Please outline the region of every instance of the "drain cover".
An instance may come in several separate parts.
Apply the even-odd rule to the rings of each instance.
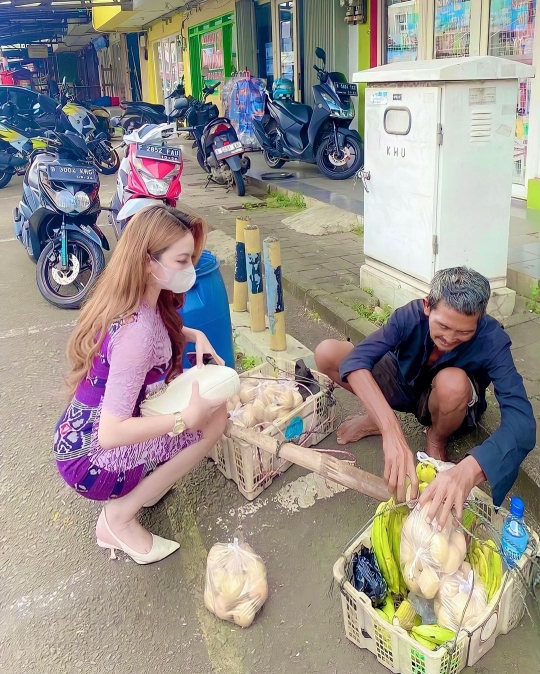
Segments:
[[[265,173],[261,174],[261,179],[266,180],[281,180],[293,178],[293,174],[288,172],[272,171],[274,172]]]

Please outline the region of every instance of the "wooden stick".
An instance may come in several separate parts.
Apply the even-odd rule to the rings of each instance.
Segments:
[[[260,235],[258,226],[254,225],[248,225],[244,229],[246,260],[247,278],[249,298],[249,307],[251,327],[251,332],[264,332],[266,328],[263,286],[263,278]]]
[[[236,220],[236,241],[235,264],[234,292],[233,295],[233,310],[236,312],[247,312],[247,300],[248,294],[245,247],[245,242],[244,231],[245,227],[250,225],[250,217],[238,217]]]
[[[263,242],[263,255],[265,271],[266,289],[266,300],[270,334],[270,348],[275,351],[285,351],[287,347],[286,340],[285,317],[281,271],[281,260],[280,243],[278,239],[274,237],[268,237]]]
[[[280,446],[277,438],[270,437],[252,429],[246,429],[229,422],[225,433],[228,437],[235,438],[256,446],[263,450],[275,455],[279,452],[279,457],[303,467],[316,473],[341,485],[355,490],[379,501],[388,501],[390,495],[383,479],[353,466],[330,455],[291,443],[285,443]]]

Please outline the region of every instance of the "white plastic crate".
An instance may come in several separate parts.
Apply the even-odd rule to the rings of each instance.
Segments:
[[[360,550],[361,545],[371,547],[371,524],[358,535],[334,566],[333,573],[340,589],[346,636],[359,647],[369,649],[383,665],[396,674],[457,674],[467,666],[472,666],[488,651],[492,648],[498,635],[507,633],[518,624],[524,613],[524,603],[520,589],[520,581],[516,581],[511,575],[505,584],[504,577],[501,587],[472,629],[460,631],[455,650],[450,654],[443,646],[435,651],[430,651],[411,638],[406,631],[381,619],[373,608],[370,599],[363,593],[357,591],[346,576],[346,567],[353,554]],[[496,512],[489,497],[479,489],[474,489],[474,496],[479,512],[500,532],[508,512],[502,509]],[[529,583],[532,570],[532,561],[524,554],[518,565],[524,578]],[[531,557],[538,549],[538,535],[532,531],[527,554]]]
[[[224,436],[212,450],[210,456],[226,478],[234,481],[245,498],[252,501],[271,484],[274,478],[289,468],[291,464],[270,454],[251,444]],[[287,415],[264,429],[262,434],[285,439],[307,447],[316,445],[335,430],[335,408],[333,398],[326,392],[332,381],[324,375],[312,369],[313,376],[325,389],[313,395]],[[295,362],[277,359],[272,363],[267,362],[241,374],[241,378],[248,378],[258,374],[269,378],[294,379]]]

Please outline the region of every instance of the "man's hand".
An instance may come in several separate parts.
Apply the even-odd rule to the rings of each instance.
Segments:
[[[417,499],[418,493],[418,481],[416,473],[413,455],[400,428],[397,432],[393,430],[383,434],[383,449],[385,460],[384,478],[391,493],[396,495],[397,503],[403,503],[406,499],[406,478],[409,477],[411,485],[411,500]]]
[[[464,503],[473,487],[478,485],[486,479],[481,467],[474,457],[469,455],[453,468],[442,472],[428,485],[420,497],[417,507],[421,508],[430,501],[432,502],[428,512],[427,518],[428,524],[434,519],[440,509],[440,514],[437,518],[438,529],[442,531],[453,509],[458,521],[462,520]]]

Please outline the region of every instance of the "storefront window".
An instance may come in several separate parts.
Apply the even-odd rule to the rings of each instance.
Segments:
[[[489,34],[489,55],[497,56],[517,60],[524,63],[532,64],[532,57],[536,4],[536,0],[491,0],[490,9]],[[525,174],[527,151],[531,89],[530,80],[521,80],[519,86],[519,91],[516,115],[514,150],[514,171],[513,180],[515,184],[525,185]]]
[[[471,16],[471,0],[436,0],[435,7],[435,58],[441,58],[469,56]]]
[[[284,2],[279,4],[279,27],[280,45],[281,73],[282,77],[295,82],[294,63],[294,25],[293,21],[294,1]]]
[[[386,30],[387,34],[386,63],[401,61],[413,61],[418,59],[418,17],[419,13],[418,0],[386,0]]]
[[[168,111],[172,110],[173,101],[166,98],[177,85],[179,79],[183,74],[184,70],[181,44],[181,36],[178,34],[159,40],[157,44],[159,71],[160,79],[162,90],[162,97]]]

